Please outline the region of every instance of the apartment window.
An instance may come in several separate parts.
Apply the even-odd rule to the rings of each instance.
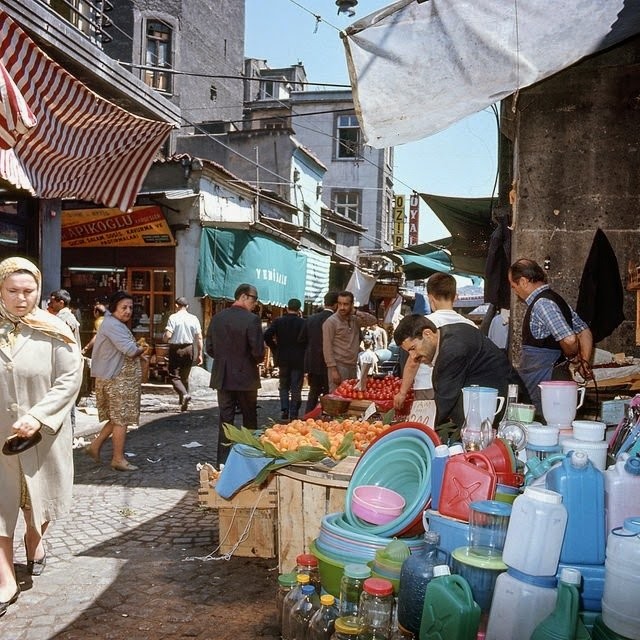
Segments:
[[[355,115],[342,115],[337,117],[336,124],[337,158],[342,159],[356,159],[360,157],[361,153],[361,134],[359,125]]]
[[[158,21],[147,21],[146,48],[146,57],[145,64],[149,67],[154,67],[154,69],[145,70],[144,77],[145,83],[157,90],[164,92],[170,93],[172,89],[171,76],[165,69],[171,69],[172,41],[172,29],[167,25]]]
[[[303,212],[303,227],[307,229],[310,228],[311,218],[311,211],[309,206],[308,205],[304,205]]]
[[[333,207],[336,212],[346,217],[355,222],[359,222],[360,214],[360,193],[356,191],[346,191],[342,192],[335,192]]]
[[[263,127],[266,129],[271,130],[284,129],[286,125],[283,119],[273,119],[271,120],[267,120],[263,122]]]
[[[275,98],[277,97],[278,83],[272,80],[264,80],[260,82],[260,99],[266,100]]]

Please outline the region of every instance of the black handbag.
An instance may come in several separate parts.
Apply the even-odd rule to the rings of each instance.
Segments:
[[[26,438],[22,437],[17,434],[10,436],[6,439],[2,448],[2,453],[5,455],[15,455],[23,452],[38,444],[42,439],[41,431],[37,431],[30,437]]]

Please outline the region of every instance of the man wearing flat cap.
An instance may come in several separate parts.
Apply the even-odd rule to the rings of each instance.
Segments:
[[[188,391],[188,382],[191,369],[194,363],[201,365],[203,360],[203,340],[201,326],[199,319],[188,311],[189,301],[184,297],[178,297],[175,301],[176,312],[169,317],[164,333],[164,338],[169,344],[168,369],[172,386],[178,394],[181,411],[186,411],[191,398]]]

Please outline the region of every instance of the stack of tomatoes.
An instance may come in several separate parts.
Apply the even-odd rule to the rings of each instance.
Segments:
[[[393,406],[393,398],[400,390],[402,380],[398,377],[390,375],[381,378],[377,378],[373,377],[368,379],[364,390],[357,389],[357,379],[352,379],[344,380],[336,389],[333,393],[345,398],[363,400],[368,400],[374,402],[379,411],[389,411]],[[407,402],[410,402],[412,398],[407,397]]]

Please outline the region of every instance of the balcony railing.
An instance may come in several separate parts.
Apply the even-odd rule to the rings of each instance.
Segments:
[[[113,25],[106,13],[113,9],[113,3],[109,0],[41,0],[43,4],[48,5],[58,14],[92,42],[100,47],[103,42],[109,42],[113,39],[105,30]]]

